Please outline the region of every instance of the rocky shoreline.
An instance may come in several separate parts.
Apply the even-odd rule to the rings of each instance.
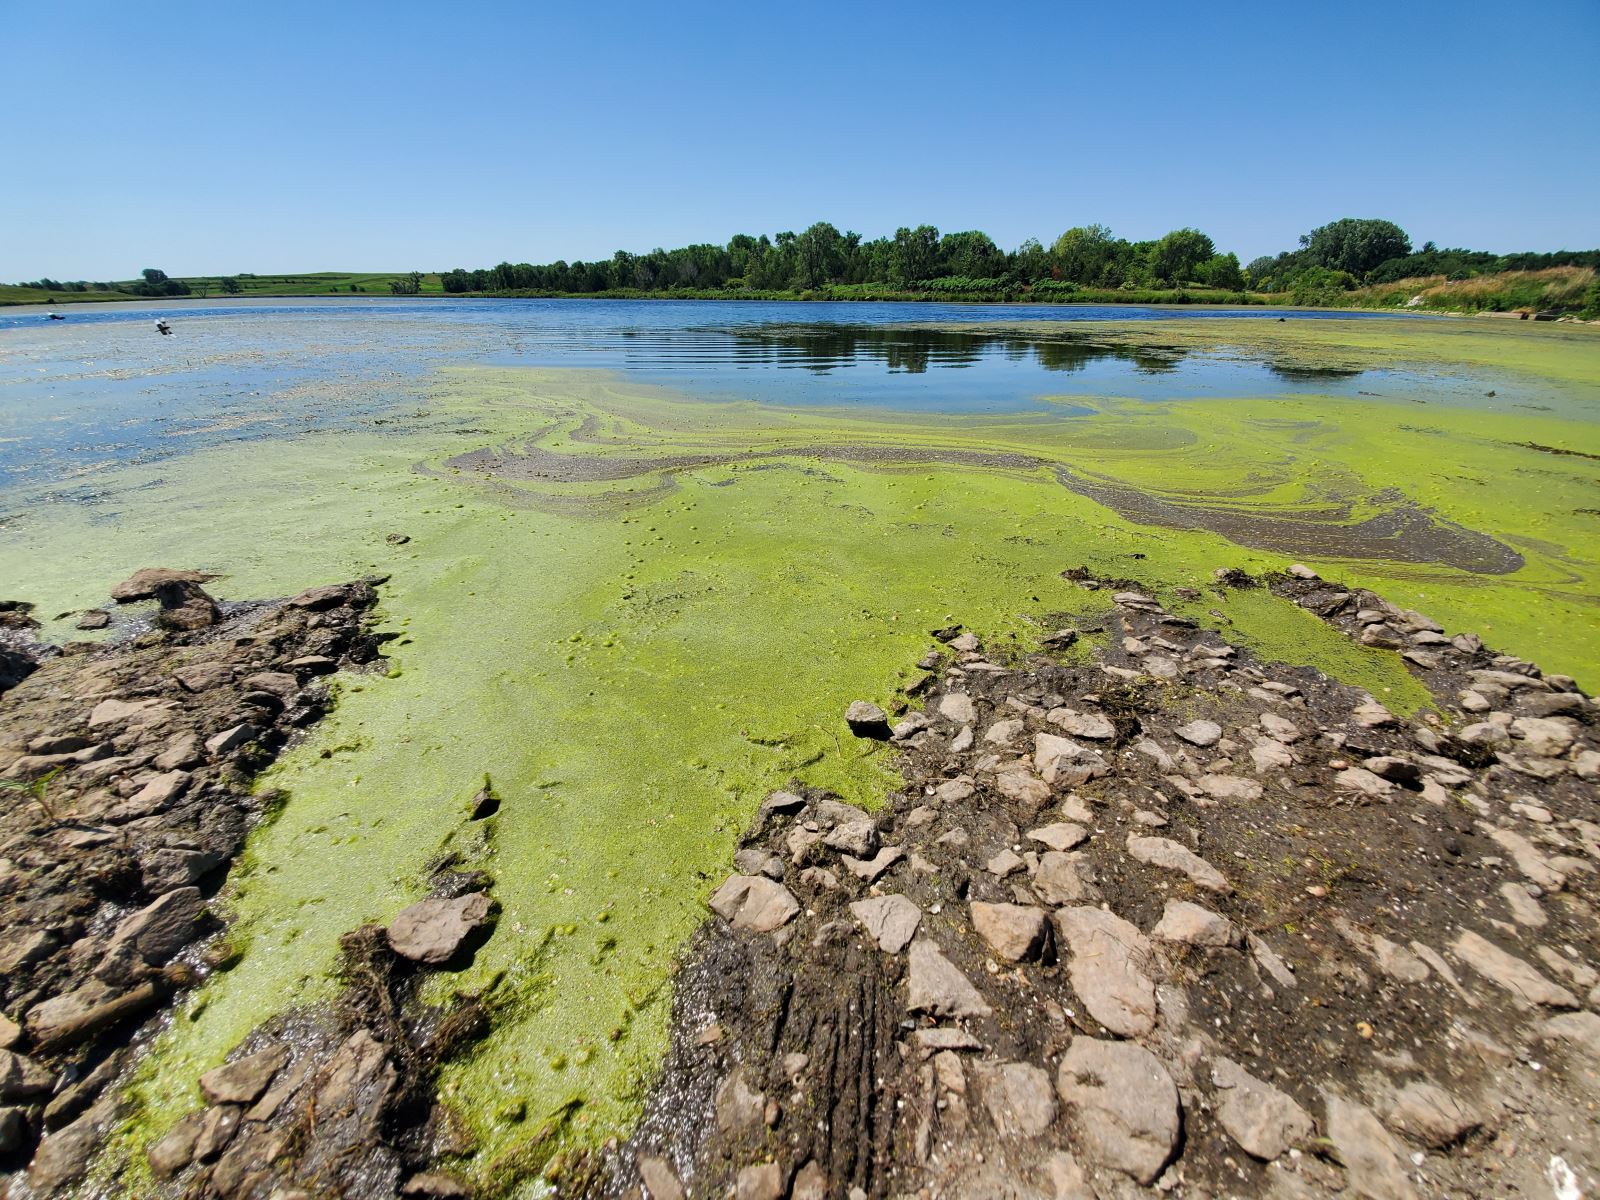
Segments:
[[[1599,708],[1572,683],[1298,567],[1265,581],[1219,571],[1214,588],[1267,587],[1366,645],[1401,654],[1437,702],[1407,719],[1311,669],[1266,662],[1167,609],[1131,582],[1064,574],[1113,598],[1107,618],[1054,631],[1031,656],[991,652],[959,626],[936,631],[918,677],[891,712],[866,700],[849,706],[842,726],[894,753],[905,785],[872,814],[797,782],[763,802],[676,974],[670,1051],[632,1136],[593,1153],[558,1153],[559,1127],[473,1186],[448,1166],[474,1149],[470,1132],[435,1092],[438,1066],[489,1032],[495,992],[423,1004],[423,980],[462,965],[495,927],[494,881],[487,873],[499,799],[487,778],[430,865],[427,895],[390,922],[345,935],[337,999],[270,1018],[196,1083],[205,1102],[148,1147],[136,1194],[233,1200],[492,1196],[542,1171],[561,1195],[759,1200],[877,1197],[1370,1196],[1588,1195],[1600,1176]],[[120,1111],[118,1081],[191,987],[233,959],[212,903],[249,829],[273,804],[249,780],[327,708],[332,674],[386,667],[371,619],[379,579],[313,589],[283,602],[218,603],[193,572],[147,571],[113,591],[118,645],[38,646],[25,605],[0,606],[0,643],[14,679],[0,698],[0,776],[16,781],[1,817],[0,1198],[129,1194],[127,1180],[79,1184]]]
[[[79,628],[116,627],[117,641],[49,646],[35,642],[29,605],[4,604],[0,649],[0,772],[7,784],[0,823],[0,1196],[60,1195],[75,1185],[119,1115],[118,1082],[141,1046],[196,984],[231,965],[233,952],[211,904],[250,828],[270,810],[275,797],[250,791],[251,778],[328,710],[333,673],[383,669],[382,638],[370,628],[377,580],[318,587],[276,602],[219,602],[203,588],[210,576],[156,567],[138,572],[111,591],[112,605],[80,615]]]
[[[892,715],[864,700],[844,715],[856,736],[889,738],[899,750],[906,786],[873,815],[801,786],[768,796],[678,973],[669,1059],[634,1136],[611,1149],[583,1188],[611,1196],[759,1200],[878,1197],[1364,1196],[1538,1195],[1570,1200],[1600,1187],[1599,708],[1573,685],[1366,593],[1337,587],[1299,566],[1268,582],[1275,592],[1366,644],[1400,652],[1436,695],[1436,708],[1402,720],[1370,696],[1309,670],[1260,661],[1123,582],[1066,573],[1081,585],[1115,592],[1109,618],[1046,639],[1047,652],[1097,634],[1104,650],[1003,661],[959,628],[937,631],[911,706]],[[1241,572],[1218,572],[1217,587],[1260,586]]]

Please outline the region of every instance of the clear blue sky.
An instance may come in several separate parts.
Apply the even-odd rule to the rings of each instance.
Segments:
[[[148,265],[176,274],[325,269],[427,269],[585,258],[830,222],[870,237],[925,220],[947,231],[981,227],[1005,247],[1094,221],[1136,239],[1195,224],[1244,258],[1292,247],[1302,231],[1340,215],[1391,217],[1421,241],[1502,251],[1600,246],[1600,0],[1326,3],[809,4],[415,3],[330,0],[259,3],[3,0],[0,49],[9,94],[0,123],[0,279],[129,277]]]

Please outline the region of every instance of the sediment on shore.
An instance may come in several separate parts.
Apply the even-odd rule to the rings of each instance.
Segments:
[[[1110,616],[1047,636],[1040,653],[1007,660],[958,627],[937,631],[908,704],[855,703],[843,717],[857,736],[886,739],[899,755],[906,786],[872,814],[802,785],[767,796],[677,974],[671,1051],[636,1131],[567,1189],[630,1197],[872,1197],[1363,1196],[1588,1195],[1600,1173],[1600,928],[1595,907],[1600,856],[1600,709],[1573,684],[1362,591],[1338,587],[1299,567],[1269,581],[1273,591],[1366,644],[1400,653],[1435,695],[1434,708],[1407,717],[1310,669],[1267,662],[1180,617],[1130,582],[1067,576],[1114,594]],[[1214,587],[1261,586],[1240,572],[1220,572]]]

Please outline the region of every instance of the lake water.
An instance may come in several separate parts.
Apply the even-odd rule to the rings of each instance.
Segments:
[[[62,309],[65,321],[49,321],[39,309],[0,311],[0,484],[64,479],[117,462],[144,460],[224,440],[290,434],[368,420],[379,409],[416,400],[419,381],[440,366],[471,364],[608,368],[705,398],[930,412],[1012,412],[1047,408],[1046,396],[1124,396],[1155,400],[1290,393],[1354,395],[1403,387],[1424,396],[1483,389],[1479,377],[1408,372],[1306,370],[1278,359],[1119,343],[1098,332],[1096,322],[1286,318],[1299,322],[1349,316],[1305,310],[803,303],[355,299],[255,303],[125,304]],[[158,316],[172,322],[172,337],[154,332]]]

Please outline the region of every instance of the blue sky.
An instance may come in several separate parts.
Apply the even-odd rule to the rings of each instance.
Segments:
[[[956,4],[454,3],[31,3],[9,0],[0,21],[0,54],[11,93],[0,122],[0,279],[129,277],[149,265],[177,274],[320,269],[428,269],[583,258],[794,228],[822,219],[873,236],[925,220],[946,231],[980,227],[1005,246],[1095,221],[1135,239],[1194,224],[1245,258],[1292,247],[1305,229],[1342,215],[1391,217],[1421,241],[1499,250],[1600,246],[1600,1],[1330,3]]]

